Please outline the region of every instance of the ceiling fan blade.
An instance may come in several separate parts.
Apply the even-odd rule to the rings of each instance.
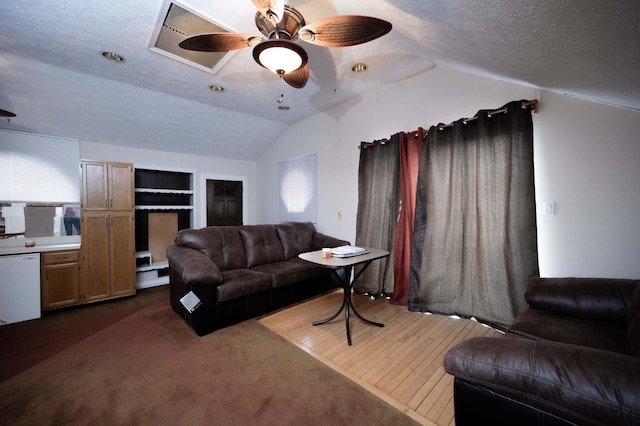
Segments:
[[[268,17],[268,11],[270,10],[271,0],[252,0],[253,3],[260,12],[261,13],[266,17]]]
[[[244,48],[249,46],[253,39],[261,39],[253,35],[246,34],[224,33],[208,33],[190,37],[180,42],[179,46],[184,49],[197,51],[212,52],[224,52]]]
[[[10,117],[8,118],[16,117],[16,114],[12,112],[2,109],[0,109],[0,117]]]
[[[253,3],[258,9],[263,16],[267,18],[271,21],[277,23],[283,18],[284,14],[284,0],[252,0]]]
[[[380,37],[388,33],[392,28],[392,24],[386,21],[372,17],[349,15],[345,15],[325,19],[308,24],[299,30],[299,38],[304,41],[317,45],[327,47],[343,47],[355,45],[367,42]]]
[[[282,77],[286,83],[293,87],[298,89],[303,88],[306,84],[309,78],[309,68],[307,64],[305,66],[293,71],[283,75]]]

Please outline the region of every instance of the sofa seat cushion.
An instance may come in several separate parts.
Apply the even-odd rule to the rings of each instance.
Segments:
[[[247,264],[246,267],[251,268],[261,265],[285,260],[282,246],[276,232],[275,225],[246,225],[238,227],[239,232],[243,242]]]
[[[257,293],[270,290],[271,284],[271,280],[269,275],[247,269],[236,269],[222,272],[223,278],[223,283],[217,287],[217,301],[222,302]]]
[[[313,236],[315,232],[315,226],[310,222],[287,222],[276,225],[276,231],[283,248],[285,259],[291,259],[295,258],[301,253],[307,252],[312,250],[312,246]]]
[[[218,267],[221,271],[246,267],[246,262],[244,246],[237,227],[233,226],[213,226],[200,229],[186,229],[178,231],[175,241],[176,245],[188,247],[200,251],[209,257]]]
[[[544,311],[529,308],[516,317],[507,331],[508,334],[513,334],[536,340],[546,340],[583,346],[615,352],[627,355],[631,355],[627,333],[627,330],[608,325]]]
[[[271,281],[271,287],[276,288],[283,287],[309,279],[313,277],[314,269],[311,265],[307,265],[293,261],[282,261],[253,267],[252,270],[268,275]]]

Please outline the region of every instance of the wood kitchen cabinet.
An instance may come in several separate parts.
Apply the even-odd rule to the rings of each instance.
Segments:
[[[133,165],[128,163],[114,163],[90,161],[82,161],[82,208],[86,211],[117,210],[129,210],[133,209],[134,202],[133,179]]]
[[[67,250],[63,251],[44,252],[41,256],[41,290],[42,310],[47,310],[74,305],[82,303],[81,292],[81,284],[80,257],[79,250]]]
[[[82,161],[82,196],[81,205],[82,227],[82,285],[84,301],[89,302],[135,294],[136,289],[135,262],[135,221],[134,210],[133,165],[128,163],[103,163],[92,161]]]
[[[135,279],[134,220],[133,212],[122,212],[86,212],[83,216],[82,234],[83,262],[82,266],[84,295],[87,302],[108,298],[135,294]]]

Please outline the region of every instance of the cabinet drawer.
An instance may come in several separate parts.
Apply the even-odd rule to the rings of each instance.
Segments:
[[[42,261],[44,265],[60,264],[65,263],[71,263],[78,262],[79,258],[79,250],[75,250],[71,251],[62,251],[56,252],[42,253]]]

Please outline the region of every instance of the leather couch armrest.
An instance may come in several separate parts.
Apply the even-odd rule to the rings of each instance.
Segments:
[[[347,241],[332,237],[318,232],[314,232],[312,240],[312,250],[319,250],[323,248],[332,248],[345,245],[351,244]]]
[[[477,337],[462,342],[451,348],[445,356],[443,363],[446,372],[466,381],[485,387],[489,390],[564,418],[568,418],[580,424],[640,424],[640,359],[607,351],[554,342],[505,337]]]
[[[628,308],[635,290],[639,284],[639,280],[598,278],[534,278],[529,280],[525,294],[525,299],[531,308],[553,312],[587,320],[610,323],[614,325],[626,327],[628,319]]]
[[[218,285],[222,283],[223,279],[220,269],[207,255],[197,250],[182,246],[172,245],[167,247],[166,252],[169,263],[169,267],[175,271],[181,279],[184,285],[193,285],[198,284],[203,285]]]

